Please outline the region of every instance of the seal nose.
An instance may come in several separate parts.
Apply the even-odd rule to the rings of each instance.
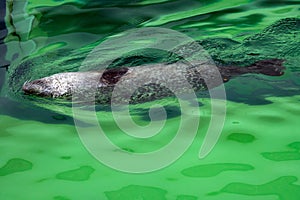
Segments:
[[[39,94],[41,93],[43,81],[41,80],[37,80],[33,81],[27,81],[23,84],[22,89],[23,90],[25,94]]]

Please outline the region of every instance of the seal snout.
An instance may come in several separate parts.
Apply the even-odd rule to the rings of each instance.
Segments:
[[[31,81],[27,81],[23,84],[22,89],[23,90],[25,94],[34,94],[38,95],[47,96],[47,94],[45,92],[46,84],[43,80],[39,79],[37,80]]]

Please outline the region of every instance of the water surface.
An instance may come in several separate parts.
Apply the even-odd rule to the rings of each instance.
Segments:
[[[96,1],[92,0],[44,1],[28,0],[30,1],[7,1],[7,14],[5,20],[8,33],[5,39],[6,57],[1,66],[11,62],[8,72],[2,71],[0,77],[4,84],[0,99],[0,175],[0,199],[52,199],[56,200],[91,199],[107,199],[111,200],[132,199],[170,199],[185,200],[208,199],[270,200],[277,199],[288,200],[299,199],[300,195],[299,173],[300,147],[300,134],[298,126],[299,106],[299,40],[299,1],[238,0],[233,2],[217,0],[212,1],[178,0]],[[196,138],[186,152],[174,164],[153,173],[135,174],[119,172],[100,163],[82,145],[74,124],[71,107],[64,101],[26,97],[21,93],[20,88],[24,81],[37,78],[64,71],[77,71],[87,54],[97,45],[131,28],[156,27],[167,28],[181,32],[198,41],[218,64],[245,66],[259,59],[276,58],[286,59],[286,74],[280,77],[269,77],[261,75],[247,75],[238,77],[225,84],[227,99],[227,110],[225,124],[218,142],[209,155],[202,160],[197,157],[210,121],[210,101],[206,93],[197,93],[200,106],[200,122]],[[129,152],[146,152],[161,148],[173,139],[175,135],[182,116],[193,119],[193,114],[181,109],[176,99],[171,96],[157,102],[135,105],[131,106],[131,114],[136,123],[144,126],[150,122],[148,110],[151,105],[159,102],[165,106],[168,118],[160,134],[150,139],[142,141],[128,137],[117,126],[109,109],[102,106],[97,107],[97,115],[111,140],[122,149]],[[132,66],[145,63],[170,61],[175,58],[164,52],[148,49],[124,54],[110,66],[114,67],[125,64]],[[108,55],[119,52],[120,44],[106,51]],[[103,152],[113,152],[117,149],[103,149]],[[2,78],[5,72],[6,78],[5,83]],[[278,21],[286,18],[290,20]]]

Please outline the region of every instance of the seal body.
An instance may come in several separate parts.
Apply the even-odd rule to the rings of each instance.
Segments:
[[[158,99],[176,94],[181,94],[194,91],[211,89],[229,80],[233,77],[247,73],[260,73],[273,76],[279,76],[283,74],[282,69],[283,60],[275,59],[259,61],[247,67],[217,67],[206,62],[197,62],[189,63],[179,62],[171,64],[156,64],[126,68],[126,67],[96,71],[82,72],[71,72],[55,74],[51,76],[24,83],[22,88],[25,94],[56,98],[59,97],[76,97],[77,100],[82,101],[86,99],[94,99],[99,103],[109,103],[113,101],[117,103],[138,103]]]

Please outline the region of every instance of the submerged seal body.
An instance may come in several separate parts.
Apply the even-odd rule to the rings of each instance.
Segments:
[[[198,62],[188,64],[181,62],[170,64],[155,64],[128,68],[124,67],[120,68],[86,72],[72,72],[60,73],[32,81],[25,82],[22,88],[25,94],[56,98],[61,97],[70,97],[75,94],[83,99],[88,96],[94,96],[98,103],[110,103],[113,97],[116,102],[122,102],[126,99],[133,103],[149,101],[173,95],[175,90],[176,93],[184,93],[193,90],[197,91],[210,89],[230,80],[233,77],[244,74],[249,73],[265,74],[271,76],[279,76],[283,74],[284,67],[282,66],[283,60],[276,59],[258,61],[247,67],[238,67],[234,66],[228,67],[216,67],[210,64]],[[112,92],[117,88],[119,89],[117,93]]]

